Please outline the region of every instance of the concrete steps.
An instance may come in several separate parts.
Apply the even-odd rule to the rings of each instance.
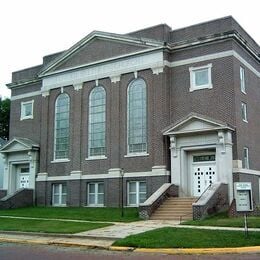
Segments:
[[[185,198],[181,197],[171,197],[164,201],[164,202],[152,215],[150,219],[153,220],[181,220],[179,219],[185,220],[192,219],[192,205],[196,200],[196,198],[191,197]]]

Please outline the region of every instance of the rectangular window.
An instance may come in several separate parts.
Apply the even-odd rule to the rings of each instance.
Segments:
[[[21,103],[21,115],[20,120],[31,119],[33,119],[33,106],[34,100],[30,100],[32,101],[22,102]]]
[[[137,206],[141,203],[143,203],[146,199],[147,192],[146,191],[146,182],[140,181],[130,181],[127,183],[128,191],[128,205],[133,206]]]
[[[243,167],[247,169],[249,169],[249,149],[246,147],[244,147],[243,152],[243,165],[244,163]]]
[[[245,78],[245,69],[242,67],[240,67],[240,84],[241,92],[242,92],[246,94]]]
[[[244,122],[248,122],[247,113],[247,105],[245,103],[241,102],[241,107],[242,119]]]
[[[91,206],[104,206],[104,183],[89,183],[88,186],[88,205]]]
[[[212,86],[211,73],[212,64],[207,64],[209,65],[198,67],[191,67],[189,68],[190,74],[190,92],[194,91],[195,90],[206,89],[210,89],[214,86]]]
[[[55,206],[66,206],[67,194],[67,188],[66,184],[53,184],[53,190],[52,188],[53,193],[52,200],[52,205]]]

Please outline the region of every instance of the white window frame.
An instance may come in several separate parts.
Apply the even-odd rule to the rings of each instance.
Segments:
[[[53,183],[52,186],[52,205],[55,206],[66,206],[67,204],[62,203],[62,196],[64,196],[65,194],[67,200],[67,191],[66,193],[62,193],[62,187],[67,185],[63,183]],[[59,196],[59,203],[54,203],[54,196],[57,195]],[[57,194],[55,192],[55,186],[56,186],[60,187],[58,188],[59,190]]]
[[[87,191],[88,189],[87,196],[87,205],[90,207],[103,207],[104,205],[104,203],[100,204],[98,202],[98,195],[103,195],[103,202],[104,200],[104,182],[90,182],[89,184],[88,182],[88,187]],[[94,185],[95,189],[95,192],[90,194],[94,194],[95,199],[95,203],[93,204],[90,203],[90,198],[89,200],[90,192],[90,185]],[[103,186],[103,193],[98,193],[98,185],[99,185],[102,184]]]
[[[66,93],[62,93],[56,97],[55,103],[54,126],[54,148],[53,146],[54,152],[54,158],[52,162],[51,160],[51,163],[62,162],[66,162],[70,161],[68,157],[69,157],[70,141],[70,107],[71,103],[70,96]],[[68,98],[68,103],[69,109],[68,114],[69,128],[68,126],[69,131],[68,138],[68,156],[63,158],[57,158],[57,152],[56,148],[57,140],[57,102],[59,98],[62,94],[66,94]]]
[[[249,149],[248,147],[244,147],[243,150],[243,168],[248,169],[249,169]]]
[[[240,88],[242,93],[246,94],[246,90],[245,79],[245,70],[244,68],[240,66]]]
[[[107,150],[106,143],[106,91],[104,87],[100,85],[98,85],[91,90],[88,101],[89,101],[88,107],[89,111],[88,113],[89,117],[88,122],[88,157],[85,159],[87,160],[91,160],[106,159],[106,148]],[[104,148],[102,147],[97,147],[91,146],[92,136],[93,135],[96,133],[92,132],[91,128],[94,123],[93,120],[93,114],[95,115],[99,113],[91,113],[91,110],[93,106],[92,103],[92,97],[95,92],[98,88],[102,88],[102,89],[104,96],[105,104],[103,105],[104,107],[104,111],[101,113],[104,113],[104,122],[98,122],[99,124],[104,123],[104,143],[105,141],[104,153],[95,155],[91,154],[91,149],[100,148]]]
[[[148,115],[147,110],[148,102],[147,97],[148,99],[147,90],[147,86],[146,82],[142,79],[140,78],[136,78],[129,83],[127,90],[127,153],[124,157],[146,156],[148,156],[149,155],[147,151],[148,151],[148,122],[147,124],[148,119]],[[129,91],[130,93],[130,88],[133,87],[136,81],[141,81],[139,80],[143,81],[143,82],[145,89],[145,98],[146,96],[145,102],[145,106],[146,114],[145,112],[146,130],[145,135],[146,141],[145,145],[146,149],[142,151],[139,152],[135,151],[130,151],[129,135],[129,131],[130,127],[129,128],[130,112],[130,96]]]
[[[242,120],[247,123],[248,123],[247,108],[247,104],[243,102],[241,102],[241,108]]]
[[[190,76],[190,87],[189,91],[192,92],[196,90],[207,89],[211,89],[213,88],[211,72],[212,66],[212,64],[206,64],[208,65],[197,67],[191,67],[189,68]],[[208,72],[208,83],[203,85],[196,85],[196,72],[200,71],[202,70],[207,70]]]
[[[146,181],[128,181],[127,184],[127,205],[130,206],[139,206],[140,202],[140,194],[142,193],[146,195],[146,199],[147,197],[147,185]],[[130,195],[130,183],[135,183],[136,187],[136,192],[132,192],[132,194],[135,194],[136,198],[135,202],[134,204],[130,204],[130,197],[129,199]],[[145,183],[146,187],[146,192],[140,192],[140,183]]]
[[[29,100],[31,101],[21,102],[21,113],[20,120],[33,119],[33,114],[34,100]],[[25,113],[25,106],[29,104],[31,104],[31,115],[26,116]]]

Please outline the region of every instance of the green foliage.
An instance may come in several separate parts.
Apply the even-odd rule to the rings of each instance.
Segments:
[[[10,99],[6,99],[2,100],[0,96],[0,137],[4,139],[8,139],[9,137],[9,130],[10,112]]]
[[[146,232],[136,235],[132,235],[117,241],[112,245],[117,246],[125,246],[143,248],[194,248],[231,247],[252,246],[256,246],[260,244],[260,232],[249,232],[249,236],[246,238],[243,231],[238,231],[209,230],[192,229],[188,228],[178,228],[166,227]]]
[[[91,221],[101,221],[122,222],[128,222],[135,221],[139,220],[137,208],[124,208],[124,217],[121,217],[121,208],[101,208],[79,207],[29,207],[27,208],[20,208],[16,209],[0,210],[0,216],[5,216],[7,215],[12,216],[35,217],[41,218],[66,219],[88,220]]]
[[[14,231],[33,232],[56,233],[66,233],[68,234],[81,232],[99,228],[100,228],[112,225],[111,224],[103,223],[84,223],[59,221],[49,220],[33,220],[19,219],[1,218],[0,221],[0,230],[5,231]]]

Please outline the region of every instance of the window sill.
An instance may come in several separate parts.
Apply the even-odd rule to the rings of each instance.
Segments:
[[[87,161],[96,160],[103,160],[108,158],[105,156],[91,156],[89,158],[88,156],[85,160]]]
[[[31,119],[33,119],[33,116],[27,116],[26,117],[22,117],[21,116],[20,121]]]
[[[243,119],[242,118],[243,122],[248,123],[248,120]]]
[[[246,92],[241,90],[241,92],[242,94],[247,95],[247,93]]]
[[[191,92],[198,90],[207,89],[212,89],[213,87],[213,85],[211,84],[207,85],[199,86],[191,86],[189,90]]]
[[[105,206],[102,204],[103,205],[99,204],[91,204],[89,205],[84,206],[87,207],[96,207],[94,208],[100,207],[100,208]]]
[[[124,155],[125,158],[132,157],[136,157],[149,156],[149,153],[130,153],[126,155]]]
[[[52,207],[67,207],[67,205],[65,204],[53,204]]]
[[[50,162],[53,163],[57,163],[70,162],[70,160],[68,159],[56,159]]]

